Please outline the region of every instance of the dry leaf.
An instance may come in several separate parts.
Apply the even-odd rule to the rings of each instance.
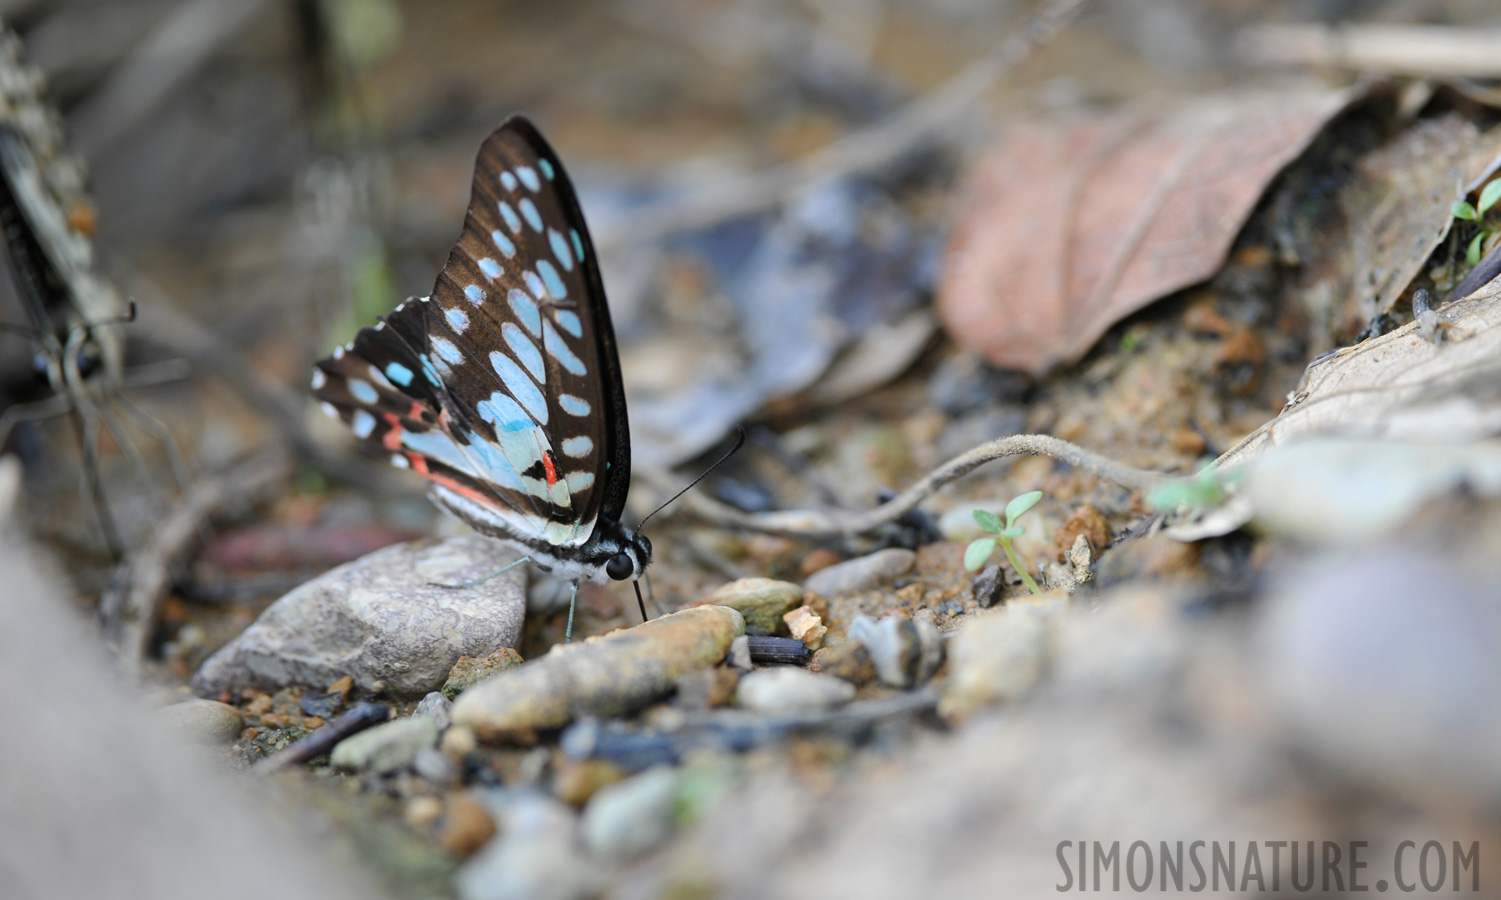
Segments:
[[[1050,122],[1018,124],[970,179],[966,207],[960,214],[945,262],[937,306],[948,331],[960,345],[999,365],[1041,374],[1057,364],[1075,361],[1116,321],[1166,294],[1209,278],[1221,267],[1238,231],[1269,183],[1354,96],[1353,91],[1226,95],[1167,113],[1126,112],[1067,125]]]

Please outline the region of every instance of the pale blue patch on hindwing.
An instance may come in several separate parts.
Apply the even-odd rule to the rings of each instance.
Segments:
[[[368,383],[358,379],[350,379],[348,383],[351,394],[362,403],[372,406],[378,402],[379,396],[375,388]]]
[[[543,383],[545,379],[544,361],[541,353],[534,342],[514,323],[507,322],[502,325],[504,339],[516,357],[539,384]]]
[[[534,231],[541,232],[543,228],[543,222],[540,214],[535,205],[530,198],[523,197],[517,204],[523,216]]]
[[[439,357],[444,361],[450,364],[457,365],[463,361],[463,354],[455,344],[443,337],[433,336],[431,342]]]
[[[581,359],[570,349],[549,320],[543,322],[543,344],[547,352],[555,359],[569,372],[577,376],[583,376],[587,374],[587,368]]]
[[[580,234],[576,229],[570,229],[570,234],[577,259],[581,264],[584,259],[584,251]]]
[[[437,387],[441,387],[443,383],[440,375],[436,367],[428,356],[424,354],[419,357],[422,365],[424,375],[431,384]]]
[[[489,257],[484,257],[478,260],[477,265],[486,277],[493,281],[501,274],[501,268],[497,262]]]
[[[559,300],[565,299],[567,295],[566,287],[554,266],[546,260],[537,260],[536,267],[538,272],[552,297]]]
[[[569,271],[573,269],[574,263],[567,239],[557,229],[549,229],[548,235],[553,253],[565,270]]]
[[[387,376],[392,381],[399,384],[404,387],[410,386],[413,376],[413,372],[403,364],[396,362],[392,362],[387,365],[385,372]]]
[[[576,458],[588,457],[593,451],[593,440],[587,436],[577,436],[563,440],[561,448],[565,455]]]
[[[351,429],[356,436],[362,439],[367,438],[371,435],[376,424],[375,418],[365,410],[361,409],[354,412],[350,425]]]
[[[516,250],[514,243],[502,232],[498,229],[491,231],[491,238],[496,247],[508,258],[514,257]]]
[[[507,201],[501,201],[498,205],[499,211],[506,225],[512,233],[518,233],[520,229],[521,225],[519,218],[514,210]]]
[[[492,423],[498,432],[519,432],[534,429],[536,425],[529,416],[514,399],[498,391],[491,394],[489,399],[478,403],[476,408],[483,419]]]
[[[587,417],[591,411],[591,406],[585,399],[566,393],[558,396],[558,405],[567,413],[576,417]]]
[[[507,169],[500,174],[500,180],[506,191],[511,192],[515,191],[517,186],[517,180],[514,174]]]
[[[517,175],[521,181],[530,191],[535,192],[540,189],[540,182],[536,173],[532,168],[525,166],[519,166],[516,170]]]
[[[471,284],[464,288],[464,295],[473,305],[478,306],[483,303],[485,296],[484,291],[476,285]]]
[[[550,162],[544,158],[538,159],[538,166],[541,170],[544,176],[550,181],[554,179],[554,170]]]
[[[540,311],[534,300],[523,291],[512,288],[508,294],[508,299],[513,311],[531,333],[536,336],[541,336],[541,318]]]
[[[451,329],[460,334],[464,333],[469,325],[469,317],[462,309],[450,308],[444,311],[445,317]]]
[[[580,471],[566,473],[565,480],[571,494],[577,494],[587,490],[593,485],[595,477],[592,473]]]
[[[558,310],[556,313],[556,320],[559,326],[574,337],[577,338],[582,338],[582,327],[580,318],[576,313],[570,310]]]
[[[513,359],[497,351],[493,351],[488,355],[491,364],[507,390],[527,411],[538,425],[546,425],[548,420],[548,411],[544,396],[537,386]]]

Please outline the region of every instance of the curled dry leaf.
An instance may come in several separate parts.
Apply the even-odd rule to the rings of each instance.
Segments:
[[[937,305],[946,329],[959,344],[996,364],[1037,373],[1079,359],[1114,322],[1168,293],[1207,279],[1221,267],[1238,231],[1272,179],[1301,152],[1329,119],[1349,105],[1354,91],[1224,95],[1170,112],[1132,110],[1070,123],[1020,122],[973,174],[944,264]]]

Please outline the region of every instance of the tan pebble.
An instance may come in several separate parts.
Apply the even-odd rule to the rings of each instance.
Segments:
[[[774,635],[780,631],[782,615],[804,602],[804,589],[799,585],[767,578],[752,577],[739,579],[722,586],[692,605],[721,606],[737,610],[744,617],[746,633],[756,635]]]
[[[576,761],[565,758],[556,765],[556,773],[553,785],[553,793],[562,802],[581,809],[598,790],[623,779],[624,773],[616,766],[604,760]]]
[[[878,675],[867,648],[861,643],[856,641],[850,641],[833,647],[825,647],[815,653],[810,667],[811,671],[835,676],[859,686],[865,685],[875,681]]]
[[[814,573],[837,563],[841,561],[841,557],[836,553],[825,548],[818,548],[809,553],[804,559],[800,567],[800,574],[805,579]]]
[[[328,686],[326,693],[338,693],[347,698],[354,685],[352,676],[346,675]]]
[[[440,750],[451,760],[458,763],[478,748],[478,740],[472,729],[461,726],[452,726],[444,732],[440,742]]]
[[[415,828],[421,828],[437,820],[443,813],[443,803],[436,797],[419,796],[411,799],[406,805],[404,812],[404,817],[408,824]]]
[[[443,823],[438,840],[447,851],[461,858],[469,856],[485,844],[498,830],[484,806],[466,794],[457,793],[449,796],[444,810]]]
[[[821,617],[808,606],[804,605],[784,615],[783,619],[787,624],[792,638],[802,641],[807,649],[815,651],[820,648],[828,629],[822,622]]]
[[[244,711],[246,715],[262,715],[270,711],[272,704],[272,699],[271,695],[263,693],[259,693],[245,706]]]

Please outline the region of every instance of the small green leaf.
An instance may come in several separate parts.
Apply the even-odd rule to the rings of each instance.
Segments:
[[[1466,255],[1467,262],[1472,266],[1479,265],[1481,246],[1486,233],[1482,232],[1481,234],[1477,234],[1473,240],[1469,244]]]
[[[1454,203],[1452,210],[1452,215],[1456,218],[1473,221],[1479,218],[1475,209],[1466,201],[1461,200]]]
[[[1025,534],[1025,528],[1020,526],[1013,525],[1005,529],[998,533],[999,537],[1007,539],[1017,538]]]
[[[1013,524],[1017,519],[1035,506],[1043,496],[1043,492],[1039,490],[1026,493],[1013,498],[1007,505],[1005,512],[1007,526]]]
[[[1501,180],[1492,180],[1481,192],[1477,206],[1477,214],[1482,215],[1497,203],[1501,198]]]
[[[987,532],[993,533],[999,533],[1005,526],[999,517],[993,513],[980,509],[976,509],[972,511],[972,515],[977,525]]]
[[[997,543],[996,538],[980,538],[971,542],[964,553],[964,565],[965,569],[972,572],[981,569],[994,551]]]

